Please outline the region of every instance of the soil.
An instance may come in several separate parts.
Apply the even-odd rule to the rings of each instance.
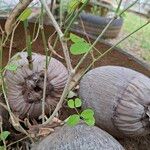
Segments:
[[[94,64],[94,67],[102,66],[107,65],[115,65],[127,67],[138,71],[150,77],[150,65],[141,60],[124,51],[123,50],[118,48],[114,48],[113,50],[106,55],[100,60]],[[149,135],[148,138],[135,139],[119,139],[120,143],[128,150],[148,150],[150,145],[150,143],[148,139],[150,139]],[[12,53],[14,54],[17,52],[21,51],[25,46],[25,39],[23,27],[22,24],[21,26],[20,24],[15,33],[14,43],[13,45],[13,49]],[[33,51],[35,52],[44,54],[44,50],[41,38],[41,36],[39,36],[35,43],[33,45]],[[111,47],[111,45],[107,43],[103,42],[99,42],[96,46],[96,47],[101,53],[106,51],[107,49]],[[47,40],[48,38],[48,37],[54,33],[54,28],[51,26],[45,26],[45,32]],[[7,45],[4,49],[4,59],[3,61],[5,66],[7,61],[9,48],[9,43],[7,43]],[[92,60],[92,59],[91,55],[89,55],[80,68],[81,69],[85,68],[89,65]],[[82,56],[71,56],[71,60],[73,65],[75,66],[81,57]],[[62,57],[63,55],[62,49],[59,42],[56,46],[57,53],[59,53]],[[30,30],[32,34],[33,32],[33,28],[34,24],[32,22],[30,25]],[[0,20],[0,24],[3,28],[4,26],[5,20]],[[94,52],[94,57],[98,56],[98,52]],[[56,37],[55,35],[52,39],[52,43],[53,43]],[[56,56],[56,58],[60,60],[64,63],[64,60],[61,59]],[[62,116],[68,115],[69,110],[67,113],[61,115],[64,115]],[[72,43],[68,43],[69,45]]]
[[[138,71],[148,76],[150,76],[150,68],[149,64],[135,57],[129,53],[126,52],[121,49],[114,47],[111,52],[107,53],[101,60],[97,61],[94,65],[94,67],[97,67],[107,65],[114,65],[127,67]],[[25,39],[23,27],[21,24],[17,29],[15,33],[13,48],[12,54],[16,54],[15,53],[20,51],[25,48]],[[34,43],[32,47],[34,52],[40,53],[43,54],[44,52],[44,50],[41,36],[39,36],[35,43]],[[100,53],[102,53],[109,49],[111,46],[110,44],[103,42],[99,42],[95,46]],[[45,26],[45,31],[46,37],[48,40],[48,37],[52,35],[54,33],[54,29],[53,27],[49,25],[50,26]],[[92,58],[90,54],[81,66],[80,69],[84,69],[89,65],[92,60]],[[6,47],[4,49],[4,61],[3,59],[4,65],[5,65],[7,61],[9,48],[9,42]],[[75,66],[78,62],[81,57],[82,56],[71,56],[71,60],[73,65]],[[55,49],[59,55],[63,56],[62,47],[61,49],[61,44],[58,42]],[[34,24],[32,22],[30,25],[30,30],[32,34],[33,32],[33,28]],[[4,26],[5,20],[0,20],[0,24],[3,28]],[[100,55],[99,54],[98,52],[94,52],[94,56],[96,57]],[[51,41],[53,44],[56,37],[57,36],[54,36]],[[56,56],[57,59],[64,63],[65,61],[61,59]],[[69,46],[72,43],[68,43]],[[83,38],[84,38],[86,39],[87,38],[83,36]],[[92,42],[93,42],[92,38],[91,41]]]

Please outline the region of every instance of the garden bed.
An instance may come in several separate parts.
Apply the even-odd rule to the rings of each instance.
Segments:
[[[122,66],[126,67],[131,68],[140,72],[148,76],[150,76],[150,68],[149,64],[127,52],[126,51],[116,47],[112,49],[113,50],[103,57],[103,59],[95,63],[94,67],[102,66],[107,65],[115,65]],[[12,53],[14,54],[25,48],[25,39],[24,30],[22,24],[21,26],[20,24],[15,33],[13,48],[13,49]],[[33,51],[39,53],[43,54],[44,52],[43,44],[41,38],[41,36],[39,36],[35,43],[33,45]],[[98,42],[98,45],[97,43],[96,47],[102,54],[104,52],[111,47],[111,44],[109,44],[105,42]],[[54,33],[54,29],[53,27],[49,25],[45,25],[45,31],[47,39],[48,39],[49,36]],[[82,69],[86,67],[92,60],[92,58],[90,54],[86,59],[85,62],[87,63],[83,63],[80,69]],[[4,48],[4,63],[5,65],[7,61],[9,48],[8,45]],[[76,56],[72,56],[71,60],[73,65],[77,64],[77,63],[81,57]],[[56,48],[57,52],[61,55],[63,55],[62,49],[59,43],[56,46]],[[3,27],[6,20],[2,19],[1,18],[0,23]],[[33,30],[34,23],[30,23],[30,28],[32,34]],[[55,39],[55,35],[52,39],[52,41],[53,43]],[[95,56],[98,56],[98,54],[99,53],[95,52]],[[86,39],[86,37],[82,35],[79,36],[81,36]],[[94,40],[90,39],[92,43],[92,41]],[[56,58],[59,59],[61,58]]]

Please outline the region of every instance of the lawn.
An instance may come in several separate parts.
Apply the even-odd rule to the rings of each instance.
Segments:
[[[150,25],[148,25],[133,35],[125,41],[118,46],[122,48],[124,49],[131,50],[131,51],[136,53],[144,59],[150,61]],[[126,35],[130,33],[142,25],[148,20],[145,18],[130,12],[127,12],[124,17],[124,24],[122,30],[121,36],[122,36]]]

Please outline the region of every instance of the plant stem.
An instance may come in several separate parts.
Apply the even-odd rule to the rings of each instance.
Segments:
[[[104,29],[94,42],[90,47],[87,53],[86,52],[80,60],[78,64],[76,65],[75,70],[76,72],[80,66],[83,62],[87,56],[92,50],[92,49],[97,43],[101,38],[106,31],[109,27],[112,22],[116,19],[117,19],[117,14],[120,8],[122,0],[120,0],[120,2],[117,8],[116,14],[114,16],[110,21],[105,27]],[[120,12],[118,16],[122,16],[120,15],[126,11],[135,4],[135,1],[133,5],[133,3],[126,8],[126,9],[121,12]]]
[[[3,132],[2,123],[3,125],[2,121],[3,122],[1,115],[0,117],[0,130],[2,134]],[[4,146],[4,150],[6,150],[6,143],[5,139],[2,138],[2,141]]]
[[[40,24],[39,22],[38,24],[38,28],[36,32],[37,21],[38,23],[40,16],[39,14],[37,18],[36,19],[36,20],[34,24],[32,38],[33,40],[31,41],[35,41],[34,40],[37,36],[38,31],[40,27],[39,28]]]
[[[106,31],[109,27],[112,22],[116,19],[116,16],[114,16],[109,22],[101,33],[98,37],[90,47],[88,50],[88,52],[84,54],[84,55],[80,60],[78,64],[76,65],[75,70],[76,72],[80,66],[87,56],[92,49],[97,43],[101,38]]]
[[[15,31],[18,26],[20,22],[19,20],[13,29],[12,33],[11,38],[9,49],[9,57],[8,62],[11,58],[11,56],[12,50],[13,42]]]
[[[3,52],[2,43],[2,39],[0,37],[0,77],[2,77],[2,72],[3,66],[2,68],[3,62]]]
[[[33,67],[32,56],[32,52],[31,39],[30,32],[28,28],[28,20],[25,20],[24,23],[25,32],[26,40],[27,50],[28,56],[27,57],[29,65],[29,67],[32,71]]]
[[[93,66],[96,61],[98,61],[108,53],[112,50],[114,49],[112,48],[114,48],[118,45],[125,40],[138,31],[150,23],[150,21],[149,21],[143,25],[129,34],[119,41],[114,45],[107,50],[103,53],[97,58],[89,65],[88,66],[85,71],[83,71],[81,75],[76,82],[77,84],[78,82],[85,73]],[[71,87],[70,90],[74,88],[76,85],[75,83],[74,86]]]
[[[116,15],[118,13],[122,3],[122,0],[120,0],[118,6],[116,10]]]
[[[45,106],[46,92],[46,85],[47,77],[48,63],[49,63],[48,58],[48,50],[46,41],[45,34],[43,26],[43,4],[41,8],[40,23],[41,29],[42,39],[44,47],[46,57],[45,60],[46,58],[45,64],[44,79],[43,91],[42,104],[42,123],[44,123],[45,119]]]
[[[60,100],[57,105],[54,111],[50,117],[51,118],[48,118],[46,122],[43,123],[46,124],[51,123],[53,118],[54,118],[61,107],[63,102],[69,91],[69,86],[73,78],[74,74],[73,71],[69,76],[66,84],[63,92],[61,96]]]
[[[19,142],[28,138],[28,136],[26,136],[16,141],[11,143],[8,145],[7,144],[7,148]]]
[[[71,26],[79,15],[89,2],[89,0],[87,0],[87,1],[83,3],[83,4],[77,12],[73,17],[66,29],[64,33],[64,36],[67,36],[69,29],[70,31]]]
[[[59,36],[60,41],[63,49],[63,54],[64,52],[65,59],[69,73],[71,73],[73,69],[72,68],[71,62],[69,54],[69,52],[66,40],[64,37],[64,35],[59,26],[53,15],[50,10],[49,11],[48,5],[47,5],[45,0],[40,0],[43,5],[43,6],[46,11],[48,16],[51,20],[53,24],[53,25],[55,28]]]
[[[120,16],[130,8],[136,4],[139,0],[134,1],[131,5],[130,5],[122,11],[119,15]]]
[[[138,31],[149,24],[150,22],[149,21],[143,25],[129,34],[122,39],[114,45],[107,50],[96,59],[95,62],[97,61],[109,52],[115,47],[125,40]],[[94,62],[90,65],[91,66]]]

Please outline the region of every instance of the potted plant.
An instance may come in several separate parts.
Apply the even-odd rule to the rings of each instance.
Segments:
[[[78,33],[82,33],[86,35],[95,39],[97,38],[100,33],[102,33],[102,32],[107,24],[111,21],[113,15],[114,9],[111,3],[105,0],[103,0],[99,2],[91,2],[88,6],[86,10],[82,13],[80,15],[77,21],[72,28],[72,30],[78,32]],[[116,38],[118,35],[120,31],[123,24],[123,18],[121,17],[116,19],[110,24],[110,26],[109,27],[103,35],[102,39],[103,38]]]

